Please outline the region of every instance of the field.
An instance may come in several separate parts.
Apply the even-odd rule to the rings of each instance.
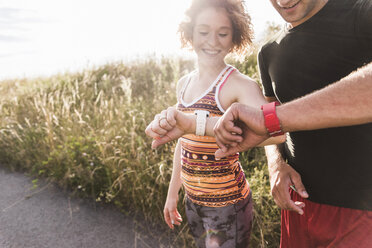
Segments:
[[[174,231],[168,230],[162,219],[162,211],[171,174],[174,143],[168,144],[156,150],[151,150],[151,140],[144,133],[145,128],[155,115],[166,107],[176,103],[175,91],[177,79],[194,69],[194,62],[178,58],[165,58],[159,59],[150,57],[126,64],[121,62],[88,69],[79,73],[58,75],[48,78],[25,79],[11,80],[0,82],[0,164],[15,170],[25,171],[34,176],[47,178],[79,196],[114,204],[125,213],[133,215],[150,224],[146,227],[138,220],[138,228],[147,228],[149,235],[166,243],[168,247],[193,247],[193,241],[185,223]],[[253,192],[255,215],[251,247],[278,247],[280,231],[280,213],[269,193],[270,188],[263,148],[256,148],[242,154],[241,161]],[[228,62],[258,82],[256,54],[254,53],[241,60],[230,58]],[[179,204],[179,209],[184,217],[183,200]]]

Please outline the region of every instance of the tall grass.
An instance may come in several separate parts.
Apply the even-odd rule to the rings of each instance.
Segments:
[[[174,143],[168,144],[157,150],[151,150],[151,141],[144,133],[145,128],[155,115],[166,107],[176,103],[175,89],[177,79],[194,69],[194,62],[177,58],[147,59],[126,64],[120,63],[110,64],[78,73],[61,75],[42,79],[4,81],[0,83],[0,163],[13,169],[27,171],[33,175],[45,177],[71,190],[78,195],[92,197],[96,201],[111,202],[127,213],[135,213],[150,225],[149,232],[156,227],[156,232],[148,234],[168,247],[193,247],[193,241],[185,223],[175,231],[168,230],[162,220],[162,211],[171,174]],[[255,215],[252,239],[252,247],[277,247],[279,232],[279,212],[269,194],[269,185],[265,161],[262,149],[256,148],[242,154],[242,163],[252,188],[255,202]],[[243,62],[231,61],[239,69],[257,79],[257,72],[254,54]],[[184,216],[183,204],[181,200],[178,206]],[[138,228],[145,228],[138,221]]]

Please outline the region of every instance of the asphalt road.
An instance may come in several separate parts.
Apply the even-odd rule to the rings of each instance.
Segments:
[[[20,173],[9,172],[0,167],[0,248],[98,248],[142,248],[165,247],[146,237],[145,231],[139,232],[137,227],[139,223],[130,216],[125,215],[113,207],[103,204],[97,204],[92,201],[74,198],[51,183],[44,182],[38,183],[38,187],[34,188],[31,178]]]

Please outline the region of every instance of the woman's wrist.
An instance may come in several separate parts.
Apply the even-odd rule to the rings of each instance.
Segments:
[[[189,124],[186,129],[185,132],[187,134],[195,134],[196,132],[196,118],[197,118],[195,114],[191,114],[187,115],[189,120]]]

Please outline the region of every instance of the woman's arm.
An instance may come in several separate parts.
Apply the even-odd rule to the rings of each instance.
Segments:
[[[262,105],[272,101],[277,101],[276,97],[270,98],[266,98],[264,97],[261,89],[256,82],[252,80],[248,77],[242,74],[238,73],[237,77],[232,82],[226,90],[230,90],[232,92],[236,95],[236,102],[259,109],[260,110]],[[284,135],[273,137],[268,138],[263,142],[257,146],[265,146],[275,144],[279,144],[285,142],[286,138],[285,133]]]
[[[173,168],[166,201],[164,208],[164,217],[165,221],[170,228],[173,229],[174,225],[178,225],[182,222],[182,218],[177,209],[178,198],[178,194],[182,184],[181,175],[181,148],[180,141],[178,141],[175,150],[173,160]]]

